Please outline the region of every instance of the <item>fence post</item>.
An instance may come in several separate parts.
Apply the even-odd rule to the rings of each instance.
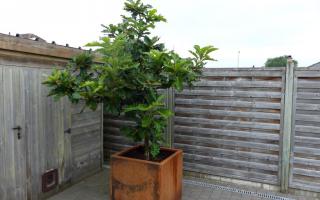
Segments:
[[[290,175],[290,162],[291,146],[292,134],[293,106],[293,102],[294,80],[294,71],[295,65],[290,55],[287,60],[286,72],[285,81],[285,99],[284,103],[283,132],[281,150],[281,159],[280,184],[281,192],[288,192]]]
[[[173,146],[173,142],[174,126],[174,115],[172,115],[168,120],[167,125],[165,142],[167,147],[171,147]],[[166,90],[166,104],[168,109],[174,114],[175,108],[175,90],[172,88],[170,88]]]

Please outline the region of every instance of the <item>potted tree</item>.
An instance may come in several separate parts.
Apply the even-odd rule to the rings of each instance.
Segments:
[[[141,145],[127,149],[112,156],[111,162],[110,185],[110,191],[111,199],[132,200],[150,199],[176,200],[181,198],[182,166],[182,151],[160,147],[162,143],[167,120],[172,114],[165,106],[163,102],[163,96],[159,93],[159,89],[174,88],[179,91],[183,90],[184,86],[190,86],[199,79],[203,68],[207,61],[213,60],[209,54],[218,49],[211,46],[202,47],[194,45],[194,50],[190,51],[191,57],[183,58],[173,51],[168,51],[163,43],[159,43],[159,37],[151,35],[150,30],[154,29],[156,23],[167,21],[152,6],[144,4],[139,0],[126,0],[124,9],[129,15],[122,15],[122,22],[116,25],[104,26],[103,35],[99,41],[90,43],[86,46],[94,47],[96,53],[86,52],[74,58],[64,70],[55,70],[44,83],[50,87],[50,95],[59,98],[67,95],[73,104],[83,100],[86,106],[95,110],[98,104],[103,103],[105,112],[124,116],[134,121],[134,126],[124,127],[120,130],[135,141],[142,141]],[[93,61],[96,54],[98,54],[103,64],[97,64]]]

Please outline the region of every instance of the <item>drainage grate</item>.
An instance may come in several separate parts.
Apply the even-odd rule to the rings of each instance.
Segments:
[[[273,195],[269,194],[256,192],[243,190],[229,187],[221,186],[208,183],[196,181],[190,180],[184,180],[185,185],[186,184],[200,186],[208,188],[212,188],[212,189],[228,191],[233,192],[244,194],[248,195],[255,196],[262,198],[266,198],[274,200],[293,200],[295,199],[278,196]]]

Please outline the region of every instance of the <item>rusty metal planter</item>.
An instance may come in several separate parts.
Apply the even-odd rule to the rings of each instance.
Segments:
[[[182,192],[182,167],[183,165],[182,150],[163,148],[160,150],[174,152],[171,155],[161,162],[155,162],[131,158],[123,156],[126,153],[140,147],[141,146],[135,146],[113,155],[111,159],[110,191],[110,196],[112,200],[180,200]]]

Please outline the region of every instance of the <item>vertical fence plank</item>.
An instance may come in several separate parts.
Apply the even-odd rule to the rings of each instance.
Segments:
[[[104,119],[103,121],[104,117],[104,104],[101,104],[101,118],[100,129],[100,133],[101,149],[101,168],[104,164],[104,141],[103,143],[104,135],[104,128],[103,123]]]
[[[12,114],[13,104],[13,100],[12,72],[12,68],[6,68],[6,66],[3,70],[4,75],[3,78],[4,88],[3,86],[4,92],[3,91],[4,103],[4,144],[5,158],[4,156],[5,164],[4,169],[6,185],[5,184],[6,196],[7,199],[17,199],[16,184],[15,178],[16,174],[15,175],[14,157],[15,159],[14,151],[15,137],[14,133],[12,129],[14,127],[13,112]]]
[[[38,128],[39,132],[38,134],[39,146],[38,148],[42,150],[38,152],[39,164],[38,174],[39,176],[43,174],[46,170],[46,163],[47,165],[46,156],[47,148],[48,148],[46,139],[46,135],[50,130],[47,129],[47,124],[46,126],[47,118],[46,112],[47,110],[47,106],[48,106],[47,102],[50,99],[46,96],[48,95],[47,87],[41,84],[38,85],[39,95],[37,99],[39,103],[38,115],[39,117],[39,126]],[[40,83],[42,83],[45,79],[49,72],[50,71],[43,69],[39,70],[38,78]],[[40,186],[39,185],[36,193],[41,194],[42,191]],[[40,183],[40,180],[37,181]]]
[[[292,122],[291,128],[292,126],[291,132],[291,136],[290,138],[291,142],[290,153],[289,174],[289,178],[288,176],[289,182],[289,187],[291,187],[292,180],[293,176],[294,159],[294,155],[295,139],[294,141],[295,136],[296,112],[296,102],[297,96],[298,80],[295,70],[294,72],[293,89],[293,94],[292,111],[291,116],[292,114]]]
[[[71,139],[71,134],[64,133],[64,150],[65,148],[64,154],[63,171],[63,183],[65,183],[72,180],[72,172],[73,168],[72,163],[72,158]],[[71,123],[72,119],[71,118],[71,104],[68,98],[64,98],[64,128],[65,130],[70,129],[71,129],[72,124]]]
[[[173,114],[168,120],[167,125],[165,140],[167,148],[168,147],[172,147],[173,145],[173,141],[174,125],[174,109],[175,109],[174,105],[175,103],[174,98],[175,90],[172,88],[170,88],[166,90],[166,105],[167,107]]]
[[[292,141],[292,118],[293,102],[294,80],[294,64],[291,58],[289,58],[287,63],[286,74],[285,92],[284,117],[283,132],[281,150],[281,162],[280,183],[281,191],[284,192],[288,192],[289,185],[290,165],[291,139]]]
[[[35,128],[35,124],[36,116],[34,112],[36,108],[34,104],[35,102],[34,95],[36,95],[36,91],[34,91],[32,83],[34,79],[33,70],[26,68],[23,72],[24,80],[23,84],[25,87],[25,115],[26,119],[25,126],[25,132],[27,143],[27,156],[28,154],[27,162],[28,174],[27,179],[28,197],[31,199],[37,198],[38,191],[34,189],[37,184],[38,186],[38,181],[34,179],[32,175],[35,174],[35,171],[38,159],[37,154],[40,151],[37,148],[37,141],[36,139],[37,131]]]
[[[3,72],[3,68],[4,67],[0,66],[0,163],[1,163],[5,163],[4,157],[5,159],[4,142],[4,132],[5,134],[4,128],[5,124],[4,126],[4,91]],[[5,194],[5,184],[4,186],[5,180],[5,166],[6,165],[2,164],[2,167],[0,167],[0,199],[6,199]]]
[[[19,131],[13,131],[16,138],[14,144],[15,160],[16,182],[16,189],[17,199],[22,200],[27,199],[26,186],[26,175],[27,171],[26,162],[27,157],[26,152],[26,145],[27,139],[25,121],[25,97],[24,93],[25,89],[23,84],[23,80],[22,71],[20,68],[13,68],[13,77],[12,81],[13,89],[12,87],[13,97],[12,101],[13,105],[13,109],[12,109],[14,124],[15,127],[19,126],[22,128],[20,132],[21,132],[21,138],[18,137],[17,132]]]
[[[89,108],[83,109],[85,105],[83,101],[77,105],[73,104],[71,106],[72,110],[71,127],[71,150],[73,166],[72,171],[72,182],[78,181],[85,177],[94,173],[101,169],[101,130],[101,106],[100,104],[96,111],[89,110]],[[80,111],[83,110],[83,112]]]

